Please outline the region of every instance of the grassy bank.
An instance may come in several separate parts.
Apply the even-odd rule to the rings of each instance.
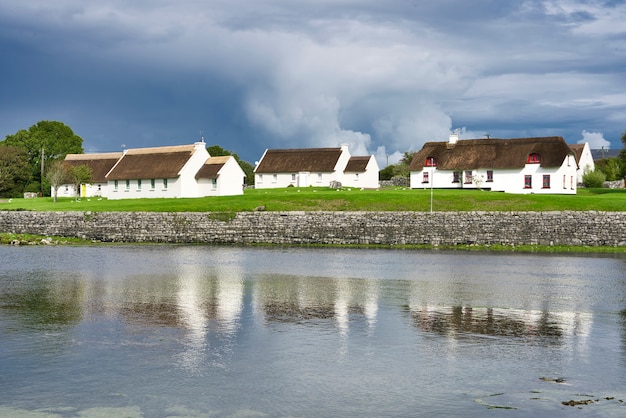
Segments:
[[[93,198],[79,200],[63,198],[54,203],[52,198],[18,199],[0,199],[0,210],[69,211],[109,211],[198,212],[230,212],[251,211],[262,205],[267,211],[414,211],[425,212],[430,210],[431,194],[430,190],[391,189],[371,190],[348,189],[336,190],[325,188],[286,188],[284,189],[256,189],[246,190],[243,196],[233,196],[184,199],[142,199],[112,200]],[[432,206],[435,211],[626,211],[626,189],[579,189],[577,195],[518,195],[472,190],[436,190],[432,194]]]

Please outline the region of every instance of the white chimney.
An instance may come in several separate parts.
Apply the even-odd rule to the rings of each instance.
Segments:
[[[459,139],[459,133],[457,132],[450,134],[449,139],[449,144],[453,144],[453,145],[457,143]]]

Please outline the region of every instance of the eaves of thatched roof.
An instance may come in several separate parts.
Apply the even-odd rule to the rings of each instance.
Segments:
[[[198,179],[203,178],[214,179],[218,177],[219,173],[223,166],[227,163],[229,159],[234,157],[228,156],[219,156],[215,157],[210,157],[200,169],[194,178]]]
[[[65,165],[70,167],[84,165],[90,168],[92,172],[92,183],[102,183],[106,182],[106,175],[120,158],[123,156],[122,152],[114,152],[115,153],[79,154],[70,154],[66,155],[64,162]]]
[[[254,173],[285,173],[308,172],[333,172],[340,156],[342,152],[342,148],[311,148],[307,149],[277,149],[267,150],[258,166],[257,166]]]
[[[455,145],[448,142],[427,142],[420,151],[415,154],[409,167],[409,171],[418,171],[422,170],[428,158],[435,158],[438,169],[443,170],[505,169],[515,169],[524,167],[530,154],[539,154],[541,158],[541,167],[560,167],[567,155],[575,154],[562,137],[538,137],[540,138],[488,139],[459,140]]]
[[[365,172],[368,164],[371,158],[370,156],[355,156],[350,158],[344,172],[357,173],[361,173]]]
[[[155,178],[174,178],[178,177],[181,170],[193,154],[195,149],[195,145],[183,145],[179,146],[173,146],[133,149],[128,149],[107,176],[108,180],[142,179]]]

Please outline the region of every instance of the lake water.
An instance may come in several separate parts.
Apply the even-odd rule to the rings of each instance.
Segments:
[[[541,255],[398,250],[263,248],[196,246],[168,246],[2,247],[0,257],[0,417],[37,417],[368,417],[461,416],[465,417],[626,416],[626,256]]]

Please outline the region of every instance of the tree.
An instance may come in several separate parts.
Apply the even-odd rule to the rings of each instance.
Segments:
[[[22,148],[0,144],[0,196],[5,197],[18,197],[23,193],[26,185],[29,181],[31,177],[30,169],[28,163],[28,157],[26,151]]]
[[[207,150],[211,156],[233,156],[244,172],[246,176],[245,181],[247,185],[254,185],[254,166],[250,163],[246,161],[241,160],[237,154],[227,150],[218,145],[208,146]]]
[[[620,160],[617,158],[607,158],[595,162],[595,169],[599,170],[605,174],[607,181],[613,181],[621,179],[621,173]]]
[[[80,198],[80,186],[83,184],[92,183],[92,172],[91,168],[84,164],[70,167],[68,171],[68,177],[74,186],[76,193],[76,199]]]
[[[66,165],[61,161],[53,161],[48,167],[46,177],[50,184],[53,191],[52,193],[53,197],[53,202],[56,203],[57,199],[58,190],[61,185],[66,183],[68,178],[68,169]]]
[[[28,161],[31,171],[31,181],[40,183],[40,191],[44,191],[44,185],[45,176],[43,176],[46,164],[51,161],[64,159],[67,154],[74,153],[83,153],[82,138],[78,136],[67,126],[61,122],[55,121],[41,121],[26,130],[21,130],[13,135],[8,135],[2,143],[26,149]]]

